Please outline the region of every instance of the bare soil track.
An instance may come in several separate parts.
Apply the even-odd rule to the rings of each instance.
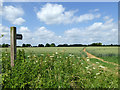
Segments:
[[[88,58],[94,58],[106,63],[107,63],[119,66],[118,64],[111,62],[105,61],[102,59],[91,54],[86,51],[86,48],[84,48],[83,51],[87,54]]]

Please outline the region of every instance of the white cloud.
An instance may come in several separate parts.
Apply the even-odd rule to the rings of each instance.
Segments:
[[[91,14],[83,14],[85,15],[81,15],[75,19],[75,21],[80,22],[91,20],[95,19],[93,18],[98,18],[102,15],[98,14],[95,15]]]
[[[41,19],[39,20],[47,24],[61,24],[61,23],[63,24],[67,24],[77,22],[81,22],[96,19],[94,18],[99,18],[100,16],[100,14],[92,14],[90,13],[77,16],[75,16],[75,13],[79,10],[73,10],[75,11],[71,10],[73,11],[69,10],[71,11],[66,11],[64,7],[62,6],[64,5],[56,4],[52,4],[48,3],[44,5],[40,10],[40,11],[37,12],[37,15],[38,19]]]
[[[101,42],[105,44],[116,44],[118,41],[118,28],[117,23],[115,23],[110,19],[106,20],[103,24],[103,22],[95,22],[92,24],[86,27],[80,28],[74,28],[67,30],[62,34],[64,35],[58,35],[54,32],[50,30],[49,30],[45,27],[43,26],[38,28],[34,30],[30,30],[28,27],[22,26],[19,28],[18,27],[18,32],[16,33],[19,33],[23,35],[23,40],[16,41],[18,42],[18,45],[20,45],[24,43],[29,43],[33,45],[38,45],[40,43],[44,44],[49,43],[53,43],[51,42],[58,44],[68,43],[69,44],[77,43],[86,44],[96,42]],[[5,38],[4,36],[3,41],[4,43],[9,42],[10,38],[9,32],[10,34],[9,30],[10,31],[8,27],[2,26],[0,23],[0,33],[5,34]],[[108,21],[111,20],[111,22]]]
[[[21,17],[25,14],[24,13],[23,9],[19,7],[9,6],[4,6],[2,11],[3,17],[11,23],[16,25],[20,25],[26,21]]]
[[[97,8],[95,9],[89,10],[89,12],[98,12],[100,10]]]
[[[99,11],[99,9],[94,9],[95,12]]]
[[[109,21],[109,20],[104,23],[100,22],[96,22],[89,26],[84,28],[84,29],[75,28],[65,31],[64,36],[66,37],[66,41],[68,41],[70,43],[90,43],[97,42],[101,42],[105,44],[117,43],[118,41],[118,34],[117,23],[109,22],[111,23],[105,23]]]
[[[0,1],[0,15],[2,15],[2,7],[3,5],[2,1]]]
[[[110,17],[108,16],[104,16],[103,19],[106,20],[110,19]]]
[[[21,43],[21,41],[18,41],[19,44],[26,43],[30,43],[34,45],[38,45],[39,43],[43,43],[44,44],[54,42],[59,43],[60,40],[58,39],[62,37],[58,36],[53,32],[49,30],[44,27],[40,27],[37,29],[32,31],[27,28],[29,27],[25,27],[23,26],[19,28],[18,31],[20,33],[23,35],[23,39]]]
[[[4,26],[1,24],[0,25],[0,37],[3,33],[4,37],[0,38],[1,43],[10,43],[10,29],[8,27]]]

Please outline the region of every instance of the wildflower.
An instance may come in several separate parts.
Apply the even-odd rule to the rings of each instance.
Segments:
[[[66,59],[68,58],[67,56]]]
[[[58,52],[54,53],[57,54],[58,54]]]
[[[36,64],[38,62],[36,59]]]
[[[100,65],[99,67],[101,68],[105,68],[105,67]]]
[[[35,57],[36,57],[35,53],[34,56]]]
[[[88,69],[91,71],[92,71],[92,69]]]
[[[95,67],[92,68],[95,69]]]
[[[96,73],[96,75],[99,75],[101,73]]]
[[[96,78],[96,76],[93,77]]]
[[[90,67],[85,67],[87,69]]]
[[[55,56],[50,56],[52,58]]]
[[[83,64],[82,62],[81,64]]]
[[[76,57],[79,59],[81,57]]]
[[[31,56],[26,56],[29,58]]]
[[[89,61],[89,59],[86,60]]]
[[[99,64],[99,62],[95,62],[98,64]]]
[[[41,56],[44,56],[44,54],[41,54]]]
[[[91,72],[90,71],[86,72],[90,74]]]

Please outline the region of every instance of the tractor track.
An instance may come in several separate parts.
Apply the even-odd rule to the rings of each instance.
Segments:
[[[118,64],[111,62],[105,61],[102,59],[91,54],[86,51],[86,48],[84,48],[83,51],[87,54],[88,58],[94,58],[106,63],[112,64],[118,66],[120,66]]]

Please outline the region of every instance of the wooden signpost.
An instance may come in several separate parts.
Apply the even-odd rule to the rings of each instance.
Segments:
[[[11,67],[15,66],[14,65],[14,60],[16,60],[16,39],[22,40],[22,34],[16,34],[16,27],[10,27],[10,33],[11,47]]]

